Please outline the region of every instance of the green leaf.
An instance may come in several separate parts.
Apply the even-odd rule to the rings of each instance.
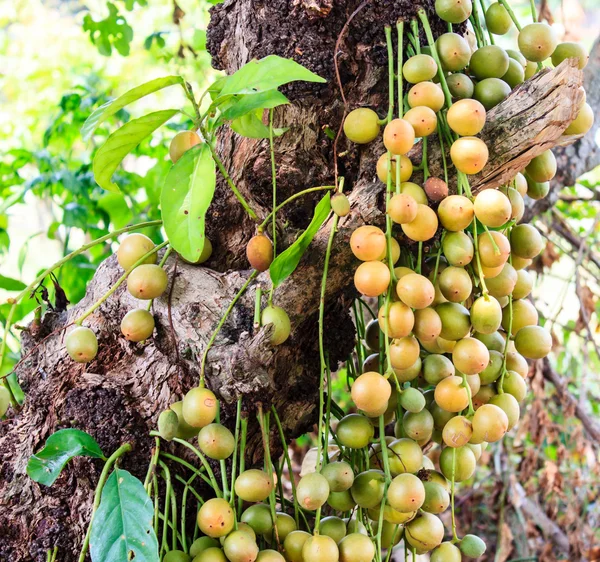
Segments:
[[[120,191],[117,185],[111,181],[112,175],[125,156],[137,146],[148,136],[177,113],[177,109],[171,109],[154,112],[142,117],[130,121],[109,136],[105,143],[98,149],[93,160],[93,170],[96,181],[101,187],[109,191],[116,192]]]
[[[280,57],[276,55],[270,55],[260,60],[252,60],[226,79],[220,93],[219,97],[231,94],[253,94],[277,88],[285,84],[295,81],[300,81],[324,83],[326,80],[313,73],[293,60]]]
[[[99,53],[107,57],[111,55],[113,46],[122,56],[128,56],[130,49],[130,43],[133,38],[133,30],[126,20],[113,3],[107,2],[107,6],[109,10],[109,16],[103,20],[95,21],[88,13],[83,20],[83,30],[89,32],[91,42],[97,46]]]
[[[230,126],[232,130],[242,136],[249,138],[264,139],[269,137],[269,127],[264,124],[261,119],[262,114],[262,110],[257,110],[247,114],[233,121]],[[278,137],[285,133],[290,128],[274,128],[273,133],[274,137]]]
[[[298,238],[293,244],[275,258],[270,267],[270,276],[274,287],[278,287],[281,283],[295,271],[302,257],[318,231],[328,216],[331,210],[330,193],[327,193],[317,205],[311,222],[307,228]]]
[[[213,198],[216,182],[216,175],[215,164],[209,148],[205,142],[193,147],[184,154],[171,169],[166,178],[161,194],[161,210],[164,228],[172,247],[187,260],[193,262],[197,261],[204,247],[205,233],[205,216]]]
[[[77,456],[86,456],[96,458],[104,458],[103,453],[96,441],[86,432],[76,429],[64,429],[56,432],[48,438],[43,449],[30,457],[27,466],[27,474],[35,481],[50,487],[55,481],[68,461]]]
[[[100,504],[93,518],[90,537],[90,554],[93,562],[125,562],[131,560],[138,562],[158,562],[159,558],[157,538],[152,525],[153,515],[153,504],[140,481],[125,470],[116,468],[106,482],[102,491]]]
[[[274,89],[256,94],[243,95],[229,107],[222,112],[221,120],[226,121],[234,120],[258,109],[271,109],[290,102],[279,90]]]
[[[183,78],[180,76],[165,76],[167,77],[157,78],[130,90],[116,99],[106,103],[92,112],[92,113],[86,120],[81,129],[81,133],[84,140],[88,140],[95,129],[108,118],[129,104],[138,100],[145,96],[175,84],[183,84]]]
[[[20,291],[26,288],[26,285],[22,281],[12,278],[0,275],[0,288],[9,291]]]

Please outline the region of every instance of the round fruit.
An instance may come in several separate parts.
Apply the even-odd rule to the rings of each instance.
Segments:
[[[436,387],[434,395],[435,401],[440,407],[448,412],[460,412],[468,406],[469,402],[469,396],[467,388],[463,386],[462,378],[454,375],[441,380]]]
[[[349,491],[342,492],[331,492],[326,503],[336,511],[344,512],[346,511],[350,511],[356,507],[356,503],[353,499]]]
[[[527,175],[527,195],[532,199],[537,200],[542,199],[548,195],[550,187],[549,182],[536,182]]]
[[[311,536],[310,534],[304,531],[293,531],[284,539],[284,548],[288,562],[303,562],[302,551],[304,545]]]
[[[586,50],[581,44],[573,42],[565,42],[558,44],[551,56],[552,63],[555,67],[568,58],[576,58],[578,61],[578,67],[581,71],[586,66],[589,59],[589,56]]]
[[[514,184],[515,188],[520,194],[520,195],[524,197],[527,193],[527,183],[526,179],[524,175],[520,173],[517,173],[514,179]]]
[[[422,392],[415,388],[410,387],[405,389],[400,396],[398,401],[401,407],[408,412],[413,413],[418,413],[422,411],[426,403]]]
[[[476,339],[471,337],[459,340],[456,344],[452,353],[452,360],[457,370],[468,375],[478,374],[486,368],[489,362],[489,352],[483,343]],[[436,402],[443,406],[436,398]],[[452,411],[459,411],[457,410],[449,410]]]
[[[523,27],[518,36],[518,43],[519,49],[528,61],[535,62],[541,62],[550,57],[555,50],[558,44],[557,34],[551,26],[545,23],[532,23]]]
[[[211,547],[203,551],[193,562],[228,562],[228,561],[223,551],[219,548],[215,547]]]
[[[242,513],[241,520],[244,523],[250,526],[257,535],[264,535],[270,532],[273,528],[273,520],[269,506],[265,504],[258,503],[250,506]]]
[[[313,560],[321,562],[339,562],[339,553],[338,546],[332,538],[324,535],[316,535],[307,539],[302,548],[302,558],[304,561]]]
[[[144,309],[135,309],[128,312],[123,318],[121,322],[121,331],[127,340],[135,342],[143,341],[149,338],[154,331],[155,323],[153,315],[148,311]]]
[[[457,139],[451,146],[450,153],[452,161],[457,169],[466,174],[475,174],[481,171],[487,162],[489,156],[489,152],[487,146],[484,141],[476,137],[469,136]]]
[[[439,284],[441,292],[448,301],[453,302],[461,302],[466,300],[470,295],[473,287],[470,275],[466,270],[460,267],[450,266],[443,270],[439,277]]]
[[[355,479],[351,489],[351,493],[354,500],[361,508],[372,508],[378,505],[381,501],[383,497],[385,485],[385,478],[384,473],[380,470],[368,470],[358,474]]]
[[[453,473],[455,482],[461,482],[470,478],[474,473],[476,466],[476,460],[474,452],[467,446],[463,447],[451,448],[450,447],[443,449],[439,460],[441,472],[448,480],[452,480]],[[455,460],[452,459],[455,455]]]
[[[362,263],[356,270],[354,277],[354,283],[357,290],[364,295],[370,297],[375,297],[383,294],[388,288],[391,278],[389,269],[387,265],[379,261],[370,261]]]
[[[304,508],[312,511],[321,507],[327,500],[330,491],[327,479],[320,473],[313,472],[307,474],[301,478],[297,485],[296,492],[297,501]]]
[[[400,192],[403,194],[407,194],[413,197],[418,204],[428,205],[427,195],[422,187],[412,182],[406,182],[401,184]]]
[[[78,326],[68,333],[65,340],[65,344],[67,352],[72,359],[79,363],[87,363],[91,361],[96,357],[98,349],[98,341],[96,336],[92,330],[86,327]]]
[[[436,306],[435,310],[440,317],[442,324],[441,337],[447,340],[457,341],[467,336],[471,328],[469,311],[465,307],[458,303],[453,303],[447,302]]]
[[[522,402],[526,398],[528,390],[525,380],[519,373],[509,370],[504,376],[501,387],[504,393],[512,395],[518,402]],[[500,384],[497,385],[500,389]]]
[[[235,445],[235,439],[231,431],[224,426],[218,423],[212,423],[202,428],[198,435],[198,442],[200,450],[207,456],[212,459],[223,460],[230,457],[233,453]]]
[[[515,189],[511,187],[505,187],[500,189],[508,198],[511,205],[511,218],[517,222],[521,220],[524,214],[525,208],[524,200],[520,193]]]
[[[511,246],[507,238],[500,231],[490,231],[482,233],[478,237],[478,251],[482,265],[489,268],[502,267],[507,262],[511,250]]]
[[[185,420],[190,426],[197,428],[202,428],[213,422],[216,416],[218,409],[218,402],[213,392],[208,389],[201,387],[196,387],[187,392],[183,400],[182,409],[182,413]]]
[[[374,428],[365,416],[358,414],[349,414],[340,420],[336,429],[336,436],[340,443],[345,447],[356,449],[360,449],[367,446],[374,435]]]
[[[527,66],[528,62],[522,54],[517,50],[511,49],[507,49],[506,51],[510,58],[513,60],[517,61],[523,68],[524,70]]]
[[[427,206],[419,203],[417,210],[417,214],[415,218],[412,222],[406,224],[402,224],[401,227],[406,236],[412,240],[417,241],[426,241],[431,239],[437,231],[438,225],[438,219],[434,210]]]
[[[461,552],[466,556],[470,558],[477,558],[483,555],[486,550],[486,546],[484,541],[480,538],[474,535],[465,535],[459,544]]]
[[[183,155],[186,152],[194,146],[199,144],[202,142],[198,134],[193,131],[181,131],[175,135],[171,141],[169,148],[169,154],[173,163],[176,163]]]
[[[419,517],[405,525],[405,538],[410,545],[414,547],[421,553],[429,551],[441,544],[444,536],[444,526],[441,520],[436,516],[426,512],[422,512]]]
[[[510,86],[500,78],[487,78],[475,84],[474,93],[474,98],[482,104],[486,110],[490,110],[504,100],[511,92]]]
[[[415,318],[412,309],[402,302],[392,302],[383,306],[379,309],[378,318],[380,328],[382,332],[391,338],[400,338],[409,335],[413,329]]]
[[[422,275],[415,273],[410,273],[399,279],[396,288],[397,294],[401,301],[411,308],[418,309],[423,309],[429,306],[433,301],[435,294],[435,290],[431,281]]]
[[[557,164],[555,156],[551,150],[548,150],[533,158],[527,166],[526,169],[527,174],[534,182],[547,182],[554,178],[557,170]]]
[[[191,558],[188,554],[183,551],[179,550],[173,550],[168,552],[164,555],[163,562],[191,562]]]
[[[272,325],[273,326],[270,338],[270,343],[273,345],[279,345],[285,342],[289,338],[291,331],[291,326],[289,317],[283,308],[276,306],[268,306],[263,309],[261,316],[261,325],[264,326]]]
[[[539,255],[543,248],[543,240],[538,230],[534,227],[528,224],[521,224],[516,226],[511,230],[510,239],[510,245],[514,254],[521,258],[532,259]]]
[[[506,355],[507,365],[507,369],[510,371],[514,371],[524,378],[528,377],[529,369],[529,365],[526,360],[524,356],[519,353],[515,351],[508,351]]]
[[[500,227],[510,220],[512,213],[512,207],[507,196],[498,190],[492,189],[487,189],[480,192],[476,197],[474,203],[474,207],[475,215],[480,222],[484,225],[491,228]]]
[[[375,555],[375,547],[370,537],[367,536],[361,533],[351,533],[342,539],[339,543],[340,562],[371,562]]]
[[[450,74],[446,79],[448,88],[453,98],[458,99],[464,99],[471,98],[474,93],[474,83],[468,76],[462,73]]]
[[[470,99],[464,99],[456,102],[448,109],[447,116],[448,124],[453,131],[462,136],[473,136],[481,132],[486,121],[486,111],[482,104],[476,100]]]
[[[440,335],[442,328],[442,323],[440,318],[436,311],[432,308],[428,307],[414,312],[414,321],[413,334],[422,342],[432,342]]]
[[[380,325],[378,319],[372,319],[367,325],[365,329],[365,343],[370,350],[378,352],[379,351]]]
[[[425,490],[423,484],[419,478],[412,474],[404,473],[395,477],[390,484],[387,493],[387,501],[391,507],[401,512],[412,512],[421,508],[425,499]]]
[[[233,510],[229,504],[225,499],[217,498],[213,498],[204,503],[198,512],[197,517],[197,522],[200,529],[204,534],[212,538],[219,538],[228,535],[232,530],[234,526],[235,516]]]
[[[422,359],[418,358],[415,363],[406,369],[394,369],[394,376],[397,381],[401,383],[411,381],[418,377],[420,373],[421,369],[421,360]]]
[[[436,385],[445,378],[455,375],[455,369],[453,363],[446,356],[439,354],[430,354],[423,360],[423,374],[424,378],[429,384]]]
[[[414,145],[415,137],[415,132],[411,124],[407,121],[403,119],[394,119],[385,126],[383,137],[384,147],[394,155],[404,155],[408,153]]]
[[[177,422],[176,433],[175,437],[186,440],[196,436],[198,433],[198,429],[192,426],[186,422],[183,416],[183,401],[179,401],[171,404],[170,409],[176,414],[177,418]]]
[[[411,87],[408,93],[408,103],[411,108],[422,106],[427,106],[435,112],[440,111],[445,102],[444,94],[440,86],[432,82],[422,82]]]
[[[219,547],[219,543],[217,540],[210,537],[200,537],[194,541],[190,547],[189,551],[190,557],[194,558],[209,548]]]
[[[256,562],[286,562],[286,560],[280,553],[275,550],[267,549],[259,552],[257,559],[256,557]]]
[[[517,270],[517,282],[513,291],[513,299],[523,299],[527,297],[531,292],[533,285],[533,278],[525,269]],[[513,265],[514,268],[514,262]]]
[[[397,184],[397,158],[400,162],[400,183],[408,181],[412,175],[413,167],[411,160],[407,157],[403,155],[392,158],[391,163],[391,184]],[[385,184],[387,184],[388,174],[388,154],[384,152],[378,160],[376,167],[377,177]]]
[[[467,197],[460,195],[451,195],[440,202],[438,209],[438,216],[443,227],[447,230],[456,232],[466,229],[472,222],[474,215],[474,208],[473,204]]]
[[[286,513],[280,512],[276,512],[276,522],[275,526],[280,542],[284,541],[288,534],[296,530],[297,528],[294,518]],[[274,529],[263,535],[265,539],[271,545],[275,540],[275,531]]]
[[[190,263],[195,265],[199,265],[206,262],[211,257],[213,249],[211,241],[205,237],[203,246],[200,254],[196,261],[191,262],[187,260],[180,255],[180,256],[186,263]]]
[[[129,235],[123,239],[117,251],[117,259],[119,264],[123,269],[128,270],[145,255],[154,249],[155,245],[150,238],[142,234],[136,233]],[[156,263],[157,257],[156,252],[145,259],[143,263],[148,264],[152,264]]]
[[[430,55],[424,54],[419,54],[409,58],[403,65],[402,72],[405,79],[410,83],[414,84],[432,79],[436,76],[438,69],[436,62]]]
[[[427,137],[436,131],[437,127],[437,117],[434,111],[428,107],[424,106],[419,106],[411,109],[404,115],[404,119],[411,124],[415,132],[416,137]]]
[[[362,226],[353,231],[350,240],[351,249],[356,258],[362,261],[372,261],[380,259],[380,256],[385,255],[386,251],[386,238],[385,234],[380,228],[373,226]]]
[[[322,519],[320,523],[319,529],[319,533],[331,537],[338,544],[346,535],[346,527],[344,522],[341,518],[333,516],[329,516]]]
[[[452,24],[458,24],[467,20],[472,12],[472,4],[471,0],[436,0],[435,5],[436,14],[443,20]]]
[[[244,501],[253,502],[260,502],[268,498],[274,486],[273,480],[271,476],[262,470],[256,469],[248,469],[237,476],[235,483],[235,489],[236,495]]]
[[[439,178],[433,177],[429,177],[425,182],[424,186],[424,190],[428,198],[434,202],[438,202],[448,196],[448,187],[447,183],[443,180]]]
[[[520,329],[515,336],[515,345],[517,352],[529,359],[540,359],[546,357],[552,348],[552,338],[549,332],[540,326],[527,326]]]
[[[514,88],[525,81],[525,72],[523,67],[517,60],[510,58],[507,72],[500,78],[509,85],[511,89]]]
[[[423,463],[423,455],[421,447],[412,439],[405,438],[401,438],[394,441],[388,446],[390,465],[390,469],[393,475],[404,473],[415,473],[419,470]]]
[[[471,306],[470,312],[471,318],[471,322],[473,329],[481,334],[491,334],[497,331],[501,324],[502,320],[502,309],[497,299],[488,295],[484,295],[475,300]]]
[[[223,544],[223,549],[227,558],[231,562],[253,562],[257,559],[259,550],[255,540],[246,532],[237,530],[228,535]]]
[[[579,112],[577,116],[566,129],[563,134],[566,135],[584,135],[592,128],[594,121],[594,111],[588,103],[585,103]]]
[[[517,273],[510,263],[506,263],[503,267],[501,273],[492,278],[487,279],[486,283],[490,295],[498,299],[510,295],[514,289],[517,281]]]
[[[146,300],[155,299],[161,296],[167,288],[168,282],[168,277],[164,269],[158,265],[150,264],[142,264],[134,269],[129,275],[127,279],[127,287],[130,294],[136,298]]]
[[[436,47],[442,66],[446,71],[455,72],[462,70],[468,65],[471,57],[471,50],[466,40],[458,34],[454,33],[446,33],[439,36],[436,42]]]
[[[471,438],[473,430],[471,421],[464,416],[455,416],[448,421],[445,425],[442,432],[442,437],[445,444],[450,447],[461,447],[466,445]]]
[[[520,407],[516,398],[512,394],[505,392],[502,394],[497,394],[490,399],[489,404],[493,404],[503,410],[507,417],[508,421],[508,426],[507,430],[510,431],[516,424],[519,420],[520,416]]]
[[[162,412],[159,416],[157,425],[160,436],[167,441],[171,441],[173,438],[178,436],[178,425],[179,425],[177,413],[170,409]]]
[[[251,238],[246,247],[246,254],[249,264],[255,269],[260,272],[266,271],[270,266],[273,260],[273,246],[271,240],[263,234],[259,234]]]
[[[471,443],[478,444],[485,442],[495,442],[500,440],[507,432],[509,423],[506,413],[499,407],[489,403],[481,406],[477,409],[472,420],[473,432],[471,439]]]
[[[418,209],[418,204],[412,196],[406,193],[400,193],[392,196],[389,202],[387,210],[388,213],[394,222],[398,224],[403,224],[412,222],[416,218]]]
[[[342,217],[347,216],[350,212],[350,203],[346,195],[342,193],[337,193],[331,197],[331,207],[333,211],[337,216]]]
[[[359,108],[350,112],[345,119],[343,127],[345,135],[349,140],[358,144],[366,144],[371,142],[379,136],[380,129],[379,118],[376,112],[368,108]]]
[[[488,8],[485,14],[485,20],[488,30],[495,35],[504,35],[509,31],[513,23],[509,13],[503,5],[498,2],[493,2]]]
[[[348,463],[341,461],[333,462],[326,465],[322,468],[321,473],[327,480],[331,491],[334,492],[341,492],[349,489],[354,481],[354,474],[352,468]]]
[[[488,78],[501,78],[507,72],[509,65],[509,58],[506,52],[501,47],[494,45],[487,45],[476,50],[472,55],[469,66],[470,73],[474,75],[477,79],[482,80]]]
[[[406,436],[420,443],[431,438],[434,428],[434,420],[431,414],[426,408],[417,413],[405,412],[402,422],[403,429]]]
[[[508,332],[509,324],[511,327],[511,335],[513,336],[525,326],[536,326],[539,319],[538,313],[534,305],[529,300],[514,300],[512,304],[512,316],[511,313],[510,307],[504,307],[503,314],[502,325],[505,331]]]
[[[354,382],[351,389],[351,395],[353,401],[357,407],[371,417],[381,415],[387,408],[388,401],[391,395],[391,385],[383,376],[375,372],[368,372],[359,376]]]
[[[425,500],[422,507],[423,510],[429,513],[436,514],[443,513],[449,507],[450,501],[450,496],[444,485],[434,481],[424,481],[425,495]],[[441,474],[441,478],[445,479]]]

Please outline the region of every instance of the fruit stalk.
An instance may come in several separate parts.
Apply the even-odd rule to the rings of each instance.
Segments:
[[[522,28],[518,21],[518,20],[512,9],[508,3],[507,0],[498,0],[501,5],[506,9],[514,24],[518,31],[521,31]]]

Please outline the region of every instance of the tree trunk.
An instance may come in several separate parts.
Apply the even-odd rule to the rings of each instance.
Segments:
[[[17,371],[28,398],[23,408],[0,426],[0,559],[44,561],[46,549],[59,546],[59,561],[76,561],[90,513],[92,496],[101,468],[100,460],[76,459],[51,489],[36,484],[24,474],[27,460],[57,428],[76,427],[92,433],[107,454],[124,442],[133,443],[134,451],[124,458],[123,467],[144,478],[153,441],[147,433],[155,427],[158,414],[198,382],[202,354],[212,333],[232,299],[249,276],[244,247],[256,229],[222,180],[209,214],[207,232],[215,247],[213,258],[203,267],[188,265],[172,257],[166,262],[171,294],[155,301],[156,335],[144,345],[125,342],[118,328],[123,315],[138,304],[122,286],[86,323],[98,334],[100,349],[96,360],[86,365],[74,364],[65,353],[63,333],[43,340],[54,329],[65,326],[100,297],[122,275],[113,256],[100,266],[83,301],[64,314],[47,314],[39,331],[23,334],[23,354],[31,353]],[[333,184],[333,144],[324,129],[338,130],[344,110],[334,72],[334,49],[337,38],[359,0],[228,0],[213,9],[207,42],[216,67],[231,73],[251,59],[273,54],[291,57],[329,80],[326,85],[294,84],[284,90],[293,103],[275,111],[275,126],[291,127],[276,143],[278,202],[307,187]],[[289,313],[293,328],[292,337],[277,349],[268,345],[266,329],[256,330],[253,323],[256,288],[269,288],[268,274],[260,275],[238,302],[209,353],[206,374],[207,385],[221,397],[225,422],[231,418],[238,395],[243,395],[250,422],[247,456],[250,463],[261,460],[260,439],[253,413],[258,403],[276,407],[288,438],[301,434],[314,424],[318,395],[319,358],[317,336],[318,298],[326,243],[332,223],[327,221],[296,271],[275,293],[274,302]],[[474,189],[497,187],[509,179],[533,157],[556,144],[577,110],[582,73],[567,61],[556,69],[543,73],[516,89],[490,116],[483,134],[492,155],[484,173],[473,180]],[[348,145],[341,139],[339,173],[344,177],[353,212],[341,222],[335,239],[327,283],[325,326],[325,343],[333,369],[350,354],[356,335],[348,309],[355,295],[351,280],[357,263],[349,250],[348,237],[358,225],[383,223],[384,186],[375,178],[375,162],[383,150],[380,140],[366,146]],[[387,111],[387,59],[383,26],[414,17],[416,7],[411,0],[377,0],[362,9],[349,25],[338,54],[341,79],[349,108],[365,105]],[[268,142],[242,138],[225,128],[219,135],[218,150],[239,189],[261,217],[267,216],[271,203],[271,177]],[[277,248],[285,248],[308,223],[319,195],[304,197],[278,214]],[[424,2],[436,34],[447,29],[434,15],[432,0]],[[439,152],[431,151],[431,170],[440,170]]]

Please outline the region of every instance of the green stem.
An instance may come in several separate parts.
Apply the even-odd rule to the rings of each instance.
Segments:
[[[196,454],[196,455],[200,460],[210,480],[212,486],[214,490],[218,497],[224,497],[212,470],[204,455],[196,448],[185,440],[175,437],[174,436],[173,441],[185,446],[186,447]]]
[[[530,0],[530,4],[532,17],[534,23],[537,22],[537,11],[535,5],[535,0]]]
[[[427,144],[428,140],[426,136],[422,141],[422,161],[423,175],[424,183],[429,177],[428,159],[427,152]]]
[[[488,294],[488,290],[485,282],[480,256],[478,250],[478,241],[477,224],[477,220],[474,216],[473,221],[473,227],[474,251],[476,259],[478,274],[482,291],[484,296]]]
[[[247,433],[248,423],[248,419],[243,416],[241,422],[241,427],[240,450],[240,465],[239,474],[243,473],[245,469],[245,454]],[[242,498],[238,498],[238,513],[242,513],[243,502]]]
[[[178,463],[187,468],[202,479],[207,485],[212,487],[212,483],[210,479],[201,472],[202,469],[198,469],[191,464],[184,460],[174,455],[165,452],[161,452],[160,456],[164,458]]]
[[[276,222],[277,202],[276,193],[277,189],[276,176],[277,171],[275,159],[273,135],[273,108],[269,112],[269,140],[270,154],[272,178],[272,213],[271,211],[272,219],[272,232],[273,254],[273,258],[275,258],[277,254],[276,247]]]
[[[397,79],[398,101],[398,112],[399,118],[403,118],[403,111],[404,107],[403,100],[403,76],[402,72],[403,64],[403,51],[404,53],[403,45],[404,23],[403,21],[398,21],[396,25],[398,46],[397,51]],[[399,167],[399,156],[397,160]],[[399,189],[399,185],[397,185],[397,189]]]
[[[237,477],[238,444],[240,435],[241,417],[243,396],[238,397],[236,412],[235,437],[235,442],[232,460],[231,483],[231,488],[230,505],[235,508],[235,481]]]
[[[170,245],[164,253],[163,256],[158,265],[162,268],[165,264],[168,258],[171,254],[173,251],[172,245],[171,247]],[[154,300],[155,299],[150,299],[147,306],[147,310],[150,311],[152,307]]]
[[[254,279],[258,273],[255,269],[244,284],[237,293],[225,312],[211,336],[202,357],[201,364],[201,368],[199,386],[203,388],[205,377],[205,367],[208,353],[215,341],[217,336],[232,310],[237,302],[244,293],[249,285]]]
[[[456,460],[456,448],[453,448],[452,453],[452,466],[451,489],[451,515],[452,533],[453,537],[452,541],[453,543],[458,542],[455,513],[455,482]]]
[[[389,95],[390,102],[386,119],[386,123],[389,123],[393,119],[394,81],[394,65],[393,48],[391,32],[391,27],[387,25],[385,27],[385,34],[387,47],[388,61],[388,73]]]
[[[418,24],[417,20],[412,20],[411,23],[411,28],[414,40],[414,47],[417,55],[421,53],[420,47],[419,34]]]
[[[192,104],[196,117],[196,126],[199,126],[202,119],[199,108],[199,104],[196,102],[191,86],[184,80],[182,86],[185,92],[186,96]]]
[[[269,413],[263,413],[262,405],[259,402],[258,407],[258,421],[260,426],[262,437],[264,453],[264,458],[265,470],[271,478],[273,474],[273,467],[270,454],[269,423]],[[280,544],[277,526],[276,503],[275,487],[274,485],[269,495],[269,503],[273,524],[273,529],[278,549],[280,551]]]
[[[476,2],[479,1],[484,21],[485,21],[485,15],[486,11],[485,7],[484,0],[476,0]],[[493,45],[495,44],[494,38],[492,32],[487,27],[487,23],[486,26],[488,33],[490,44]]]
[[[473,406],[471,389],[468,383],[466,374],[462,373],[462,386],[466,389],[468,397],[468,403],[469,401],[468,408],[467,417],[470,417],[469,418],[473,416],[475,411]]]
[[[164,513],[162,514],[163,524],[162,535],[160,547],[159,552],[159,556],[164,551],[168,551],[168,539],[169,515],[168,517],[170,502],[171,502],[172,486],[170,478],[170,473],[167,477],[164,470],[165,464],[159,461],[163,470],[163,478],[166,482],[166,488],[164,506]]]
[[[170,497],[171,509],[171,527],[172,531],[171,544],[171,550],[177,550],[177,506],[175,494],[172,485],[171,473],[168,467],[164,462],[159,460],[159,465],[163,473],[163,477],[167,484],[167,490],[171,491]],[[165,525],[168,520],[168,500],[165,503]]]
[[[92,526],[95,514],[100,504],[102,492],[109,475],[111,468],[120,457],[133,449],[129,443],[125,443],[120,447],[107,459],[102,471],[95,491],[92,512],[90,520],[79,557],[77,562],[84,562],[89,546]]]
[[[155,473],[159,455],[160,451],[160,439],[157,437],[155,437],[155,446],[154,450],[144,483],[144,487],[147,493],[149,492],[149,488],[152,480],[152,477]]]
[[[509,14],[518,31],[521,31],[522,28],[518,21],[518,20],[512,9],[507,1],[508,0],[498,0],[500,4],[502,4],[505,8]]]

